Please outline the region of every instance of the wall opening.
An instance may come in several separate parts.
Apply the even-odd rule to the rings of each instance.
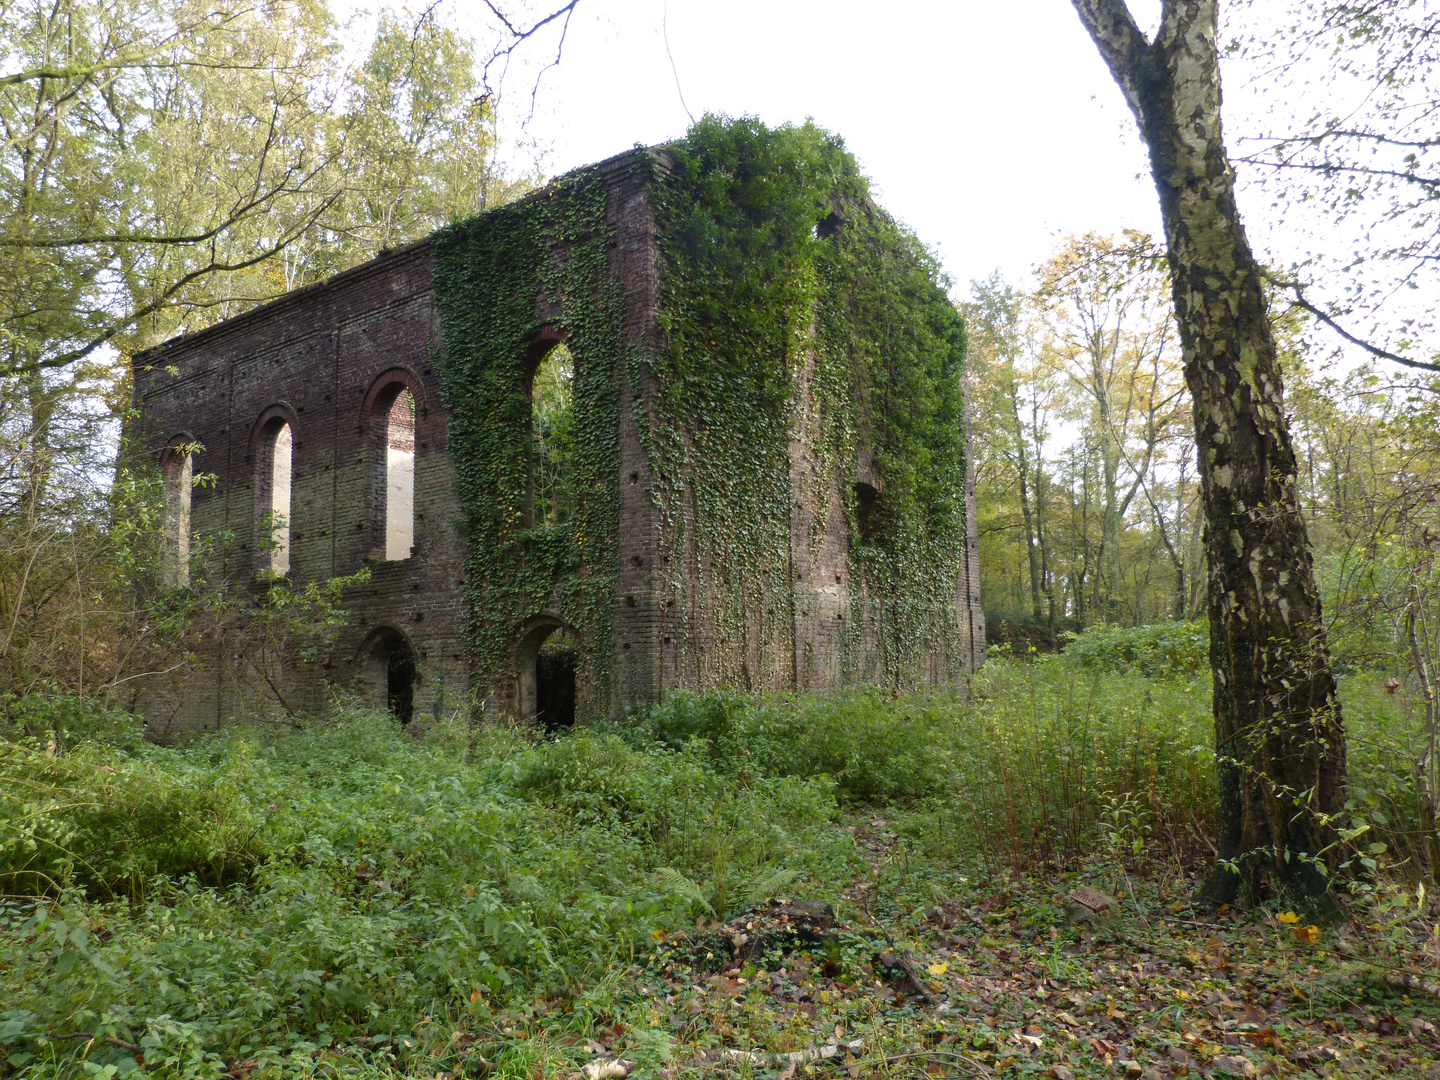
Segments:
[[[166,588],[183,588],[189,585],[190,529],[191,501],[193,486],[193,464],[188,445],[172,445],[165,450],[160,464],[165,497],[165,509],[160,574],[162,586]]]
[[[378,707],[382,705],[402,724],[409,724],[415,716],[415,699],[419,678],[418,662],[414,650],[403,633],[392,627],[379,627],[367,636],[358,653],[358,679],[362,693],[369,702]]]
[[[416,667],[413,656],[407,651],[396,650],[387,658],[386,683],[387,707],[400,723],[409,724],[414,717],[414,699],[416,676]]]
[[[576,716],[577,680],[579,644],[575,633],[552,617],[546,616],[531,626],[518,643],[516,651],[517,697],[516,704],[519,717],[551,732],[573,726]]]
[[[856,482],[854,486],[859,543],[867,546],[876,544],[879,538],[881,512],[879,494],[875,487],[865,482]]]
[[[566,633],[559,631],[551,635],[536,652],[536,721],[548,731],[554,731],[573,726],[575,719],[576,689],[576,670],[578,658],[578,644]]]
[[[573,356],[562,342],[550,348],[541,359],[531,377],[531,405],[530,430],[531,472],[528,495],[528,524],[532,526],[560,524],[570,519],[566,480],[571,456],[574,364]]]
[[[283,418],[276,418],[269,421],[261,431],[260,458],[257,464],[258,495],[257,508],[257,563],[260,571],[283,576],[290,572],[290,530],[292,491],[293,447],[293,429]]]
[[[411,558],[414,541],[415,457],[415,402],[408,388],[400,387],[386,412],[384,450],[385,492],[385,559],[393,561]]]

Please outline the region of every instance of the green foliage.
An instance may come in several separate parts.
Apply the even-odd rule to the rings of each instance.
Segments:
[[[573,359],[564,345],[552,348],[534,372],[532,389],[532,432],[534,464],[533,497],[533,520],[538,525],[560,524],[568,519],[569,510],[566,500],[566,481],[571,454],[573,391]]]
[[[52,741],[60,752],[83,742],[95,742],[131,751],[143,746],[143,732],[135,717],[95,699],[55,692],[53,686],[49,691],[18,695],[10,694],[0,695],[0,736],[12,739],[29,738],[43,745]]]
[[[142,743],[117,716],[69,698],[8,698],[0,751],[0,972],[0,1049],[27,1080],[125,1066],[136,1055],[107,1043],[42,1041],[41,1033],[97,1032],[140,1047],[147,1069],[185,1077],[217,1076],[226,1062],[252,1059],[270,1075],[313,1069],[316,1050],[366,1039],[372,1068],[435,1069],[428,1025],[499,1034],[495,1010],[528,1015],[549,1000],[556,1031],[586,1033],[651,1000],[626,994],[637,965],[664,968],[698,917],[725,918],[777,893],[836,901],[864,864],[849,825],[882,829],[885,882],[873,877],[875,902],[929,904],[957,873],[1043,865],[1079,868],[1125,897],[1128,879],[1215,834],[1209,686],[1085,666],[1065,655],[992,663],[972,680],[970,700],[885,697],[877,693],[778,700],[678,693],[619,731],[578,731],[538,744],[516,729],[437,722],[421,742],[398,731],[389,717],[350,708],[298,731],[240,727],[175,750]],[[1404,854],[1405,765],[1411,758],[1397,699],[1378,684],[1346,681],[1355,821],[1369,824],[1358,844],[1372,862]],[[531,1068],[521,1035],[485,1056]],[[649,1018],[650,1052],[664,1058],[666,1033]],[[984,932],[1000,934],[1010,909],[995,905]],[[1182,900],[1194,885],[1174,866]]]
[[[804,480],[823,507],[837,476],[849,478],[860,455],[883,493],[867,543],[852,550],[852,611],[845,627],[847,669],[895,685],[915,682],[914,658],[959,648],[954,599],[965,549],[963,376],[964,332],[933,257],[868,199],[868,186],[839,139],[811,125],[769,129],[753,120],[706,118],[675,144],[628,158],[629,176],[603,178],[596,168],[573,173],[541,194],[436,233],[436,293],[446,345],[437,366],[452,419],[450,441],[469,540],[466,587],[471,639],[482,679],[500,672],[517,627],[544,608],[553,608],[580,636],[580,715],[608,715],[619,498],[617,483],[621,388],[649,407],[636,413],[661,518],[660,565],[694,565],[694,575],[667,574],[665,608],[687,618],[692,584],[704,593],[713,644],[705,660],[707,682],[742,684],[767,677],[742,667],[747,639],[777,654],[793,632],[789,567],[792,502],[790,441],[797,422],[809,431],[812,465]],[[665,338],[658,355],[645,355],[626,337],[619,286],[612,276],[608,192],[616,181],[651,188],[663,258],[659,319]],[[534,375],[541,330],[534,307],[537,293],[559,301],[557,325],[572,358],[561,498],[534,489],[535,450],[525,432],[544,435],[551,419],[550,380]],[[879,659],[859,655],[860,628],[873,616],[883,641]],[[818,545],[826,523],[820,514],[808,539]],[[547,512],[561,502],[569,515]]]
[[[1065,647],[1065,656],[1080,667],[1121,672],[1133,672],[1147,677],[1192,679],[1209,670],[1209,625],[1207,619],[1189,622],[1171,621],[1136,627],[1105,625],[1093,626],[1072,637]]]
[[[1068,863],[1088,857],[1107,818],[1113,833],[1117,800],[1176,845],[1187,846],[1214,832],[1215,780],[1209,683],[1156,680],[1101,670],[1085,671],[1062,657],[1045,656],[1028,663],[991,662],[971,683],[978,704],[961,712],[946,791],[928,797],[902,820],[902,830],[926,851],[1002,864]]]
[[[868,184],[840,139],[811,124],[770,129],[752,118],[729,120],[707,115],[667,151],[674,165],[657,192],[656,211],[666,264],[660,317],[667,343],[653,370],[660,385],[652,421],[641,431],[657,477],[654,494],[663,514],[662,539],[673,565],[692,557],[716,642],[706,659],[717,682],[746,683],[742,640],[779,641],[790,634],[789,546],[793,495],[789,443],[797,427],[810,443],[804,483],[823,507],[835,477],[873,466],[881,497],[866,531],[870,542],[850,548],[852,611],[845,627],[845,665],[851,675],[903,686],[915,681],[914,658],[955,649],[960,641],[952,604],[965,549],[963,374],[965,332],[933,256],[870,200]],[[861,629],[872,615],[882,640],[878,663],[859,654]],[[673,583],[676,611],[691,610],[687,581]],[[853,536],[861,536],[855,492],[844,492]],[[810,528],[812,549],[824,538],[824,513]]]
[[[633,357],[623,331],[619,290],[609,275],[609,229],[605,223],[606,184],[594,169],[577,172],[538,195],[435,233],[435,287],[445,346],[436,362],[443,398],[451,412],[449,443],[467,538],[465,593],[469,615],[467,634],[481,681],[500,674],[516,627],[541,609],[554,607],[582,639],[577,674],[580,713],[608,711],[611,624],[617,556],[619,381]],[[568,507],[568,521],[536,526],[531,486],[535,463],[531,440],[534,345],[542,327],[536,322],[535,297],[540,290],[561,300],[566,344],[572,358],[563,483],[553,500]],[[549,251],[564,245],[568,258],[553,260]],[[590,569],[584,576],[572,572],[581,563]],[[638,158],[635,168],[650,168],[650,162]]]
[[[343,1039],[405,1032],[428,1011],[472,1011],[478,998],[508,1001],[538,989],[572,993],[690,919],[691,901],[663,884],[660,866],[682,873],[722,910],[764,884],[833,881],[855,864],[847,835],[831,827],[834,789],[822,778],[744,784],[718,773],[697,752],[638,751],[612,738],[583,733],[536,746],[501,729],[473,735],[438,728],[435,744],[417,743],[385,716],[352,710],[293,734],[241,727],[180,749],[89,742],[49,750],[37,734],[0,739],[0,870],[11,898],[0,903],[1,1037],[15,1065],[34,1052],[40,1076],[44,1054],[86,1053],[100,1067],[127,1056],[106,1046],[38,1043],[40,1032],[102,1031],[144,1046],[148,1066],[178,1053],[177,1074],[213,1075],[218,1057],[271,1061]],[[43,899],[12,898],[43,887]]]

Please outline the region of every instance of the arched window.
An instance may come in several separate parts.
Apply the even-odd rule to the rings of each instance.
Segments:
[[[534,526],[559,524],[569,519],[569,508],[565,483],[571,458],[574,361],[571,353],[563,343],[554,345],[543,357],[534,371],[531,382],[531,419],[530,430],[532,470],[529,495],[530,524]]]
[[[257,566],[262,572],[285,576],[290,570],[290,536],[293,448],[293,432],[290,424],[282,417],[274,417],[265,423],[261,430],[257,468]]]
[[[164,531],[161,571],[161,584],[167,588],[181,588],[189,585],[190,525],[191,499],[193,480],[191,447],[189,443],[173,442],[162,454],[161,468],[165,497]]]
[[[367,529],[366,560],[402,561],[411,558],[416,541],[415,524],[416,469],[418,444],[417,434],[427,414],[421,381],[407,368],[392,368],[380,374],[372,383],[361,409],[360,430],[370,464],[365,523]]]
[[[403,560],[411,557],[414,538],[415,460],[415,402],[409,390],[400,385],[385,415],[384,460],[385,487],[384,506],[385,560]]]
[[[376,707],[383,702],[400,723],[407,724],[414,718],[416,690],[420,680],[419,667],[414,648],[404,634],[394,627],[381,626],[370,632],[363,641],[357,653],[359,687]]]

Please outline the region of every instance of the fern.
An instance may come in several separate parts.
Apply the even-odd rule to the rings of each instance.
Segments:
[[[713,917],[722,918],[726,913],[723,897],[717,895],[713,900],[707,899],[703,887],[675,869],[666,867],[656,869],[662,884],[672,892],[684,898]],[[796,871],[783,869],[751,879],[742,895],[741,909],[756,906],[797,880],[800,875]]]
[[[667,886],[670,890],[702,908],[713,917],[717,913],[706,898],[700,886],[683,874],[669,867],[660,867],[657,871],[663,885]]]
[[[794,870],[782,869],[764,877],[759,877],[754,880],[744,897],[744,906],[748,908],[759,904],[796,881],[800,875]]]

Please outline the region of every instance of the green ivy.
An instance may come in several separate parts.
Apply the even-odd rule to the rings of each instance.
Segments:
[[[752,119],[704,118],[680,141],[631,159],[632,178],[651,187],[662,259],[659,356],[643,356],[627,343],[619,284],[609,277],[608,181],[592,168],[571,174],[538,195],[436,233],[435,286],[445,345],[438,366],[468,544],[466,575],[468,630],[481,684],[500,675],[517,626],[558,597],[560,613],[581,635],[581,715],[604,715],[616,704],[610,677],[617,550],[620,379],[629,382],[652,475],[651,495],[660,511],[663,586],[676,640],[688,640],[687,618],[707,618],[712,646],[698,671],[701,683],[773,683],[789,677],[796,594],[790,571],[792,434],[808,445],[802,482],[812,503],[824,508],[837,481],[844,492],[852,535],[859,536],[853,480],[857,455],[873,457],[881,488],[868,542],[850,547],[851,613],[846,623],[845,678],[902,686],[920,680],[926,658],[939,651],[958,669],[961,630],[953,608],[966,550],[963,327],[932,254],[870,200],[868,184],[840,139],[811,124],[770,129]],[[535,298],[540,291],[561,301],[564,330],[575,363],[564,525],[523,527],[529,473],[527,366],[537,331]],[[784,670],[749,671],[745,656],[758,655]],[[823,511],[809,530],[813,554],[825,536]],[[879,650],[861,648],[867,624],[878,637]]]
[[[558,591],[558,614],[578,631],[584,643],[579,681],[593,695],[581,710],[593,714],[607,712],[618,519],[618,377],[627,362],[620,288],[608,275],[607,182],[593,168],[575,173],[524,201],[435,233],[435,289],[445,347],[437,365],[443,402],[451,411],[449,441],[467,544],[464,589],[468,608],[467,632],[481,686],[501,674],[517,625],[550,605]],[[531,347],[542,327],[536,320],[536,296],[541,290],[562,300],[562,321],[574,362],[567,470],[559,496],[570,511],[566,522],[527,529],[524,514],[531,472],[529,367],[535,360]]]
[[[656,466],[656,495],[665,514],[672,567],[681,567],[685,528],[695,527],[696,562],[717,648],[708,681],[746,682],[736,660],[758,633],[761,652],[778,657],[792,646],[794,586],[788,574],[792,493],[789,446],[792,430],[804,436],[808,458],[802,480],[811,505],[819,505],[809,536],[813,556],[823,539],[829,492],[838,480],[845,495],[852,536],[860,536],[853,486],[857,454],[873,455],[882,488],[872,542],[850,547],[851,617],[846,623],[845,679],[901,686],[920,680],[924,659],[938,650],[959,667],[960,629],[953,608],[966,546],[965,461],[963,390],[964,329],[933,255],[870,199],[868,184],[840,139],[810,123],[770,129],[756,120],[706,117],[668,151],[675,165],[657,192],[658,232],[666,263],[661,320],[668,345],[654,368],[661,389],[647,447]],[[671,585],[683,612],[691,583],[677,572]],[[878,637],[878,653],[867,656],[861,645],[867,623]]]

